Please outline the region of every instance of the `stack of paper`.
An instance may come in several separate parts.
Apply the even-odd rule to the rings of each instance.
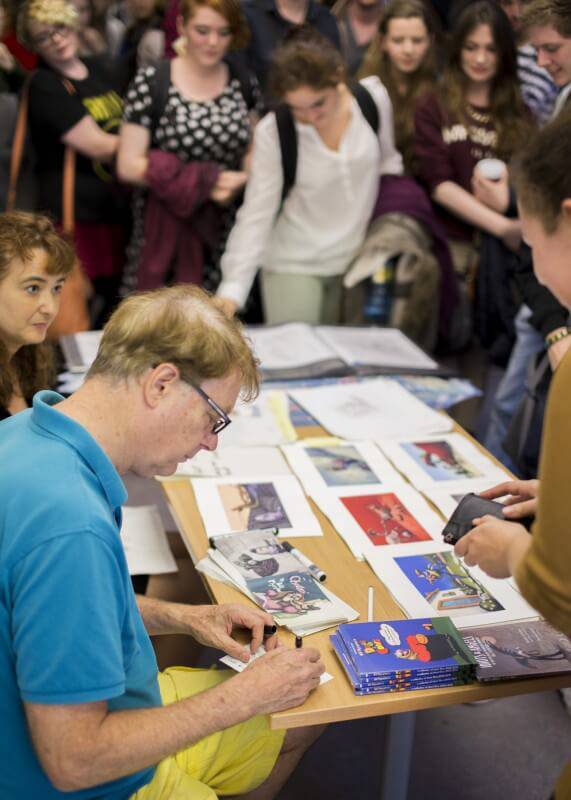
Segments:
[[[397,383],[387,378],[378,378],[357,383],[293,390],[289,394],[317,420],[331,434],[347,439],[376,439],[402,437],[412,433],[424,436],[449,432],[453,425],[450,418],[431,409]]]
[[[476,662],[450,618],[426,618],[419,619],[343,624],[330,639],[356,694],[387,693],[453,686],[469,682],[474,679]]]
[[[357,612],[327,590],[313,575],[308,567],[286,548],[286,543],[280,542],[271,532],[260,530],[237,534],[230,534],[211,537],[209,555],[196,567],[201,571],[213,575],[205,561],[213,562],[226,577],[226,581],[238,589],[271,614],[277,623],[286,626],[296,633],[302,635],[356,618]]]

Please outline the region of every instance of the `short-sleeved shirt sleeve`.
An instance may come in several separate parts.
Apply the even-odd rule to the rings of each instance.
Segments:
[[[30,86],[29,104],[31,117],[40,124],[54,130],[62,136],[84,118],[88,113],[79,95],[75,94],[70,94],[59,77],[52,70],[42,69],[36,72],[32,78]]]
[[[152,106],[153,102],[152,89],[156,73],[155,67],[147,67],[138,70],[127,91],[125,99],[124,114],[124,121],[130,123],[140,125],[150,130],[152,126]]]
[[[116,555],[104,540],[90,531],[56,537],[35,548],[15,566],[12,574],[13,642],[17,658],[16,668],[19,690],[24,701],[57,704],[92,702],[117,697],[125,691],[126,672],[137,652],[134,630],[125,637],[125,622],[128,617],[128,600],[120,567]],[[126,648],[121,644],[130,641]]]

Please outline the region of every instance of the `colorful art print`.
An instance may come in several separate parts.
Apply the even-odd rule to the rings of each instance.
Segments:
[[[231,530],[237,531],[272,528],[290,528],[291,524],[273,483],[269,482],[265,483],[252,483],[222,484],[217,487]]]
[[[396,494],[392,493],[383,493],[339,498],[371,542],[376,546],[409,543],[428,540],[432,538],[424,528],[409,511]]]
[[[460,560],[450,551],[399,557],[394,558],[395,563],[427,603],[437,612],[444,612],[452,618],[458,615],[472,615],[478,612],[496,612],[505,610],[503,606],[489,593],[484,585],[473,577]]]
[[[279,573],[284,573],[302,569],[299,560],[288,551],[272,534],[259,531],[253,531],[242,534],[238,533],[213,537],[212,541],[213,545],[239,572],[245,578],[265,577]]]
[[[514,678],[521,676],[537,676],[555,673],[564,673],[571,672],[571,641],[563,634],[555,630],[545,620],[531,620],[531,621],[464,629],[462,635],[467,646],[477,662],[477,678],[484,681]]]
[[[327,486],[340,486],[370,484],[377,484],[382,482],[373,471],[363,456],[354,445],[332,445],[331,446],[309,447],[305,449],[307,455]]]
[[[251,580],[247,582],[248,588],[255,597],[256,601],[266,610],[282,620],[294,617],[301,617],[313,612],[321,611],[324,605],[330,602],[317,583],[309,574],[301,572],[292,572],[273,577]]]
[[[459,453],[455,447],[445,439],[435,440],[408,442],[401,442],[400,446],[412,459],[417,466],[429,477],[435,482],[467,480],[484,477],[484,474]]]
[[[384,622],[355,623],[339,626],[338,633],[343,640],[359,674],[366,675],[388,673],[394,674],[411,669],[414,675],[418,671],[434,667],[438,674],[471,664],[473,660],[462,638],[449,618],[423,618],[419,619]]]

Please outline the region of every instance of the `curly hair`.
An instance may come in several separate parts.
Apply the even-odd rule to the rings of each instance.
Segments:
[[[335,86],[346,81],[346,73],[341,55],[328,39],[309,25],[302,25],[289,32],[284,41],[274,52],[270,73],[269,84],[271,96],[280,99],[288,92],[293,91],[301,87],[307,87],[318,91]]]

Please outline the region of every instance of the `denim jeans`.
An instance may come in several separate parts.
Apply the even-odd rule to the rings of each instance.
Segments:
[[[522,305],[515,319],[516,340],[504,375],[498,387],[494,401],[489,424],[483,442],[484,446],[509,469],[517,473],[517,469],[502,447],[513,415],[524,393],[529,365],[532,358],[545,347],[544,339],[541,335],[532,325],[530,321],[532,313],[527,305]]]

